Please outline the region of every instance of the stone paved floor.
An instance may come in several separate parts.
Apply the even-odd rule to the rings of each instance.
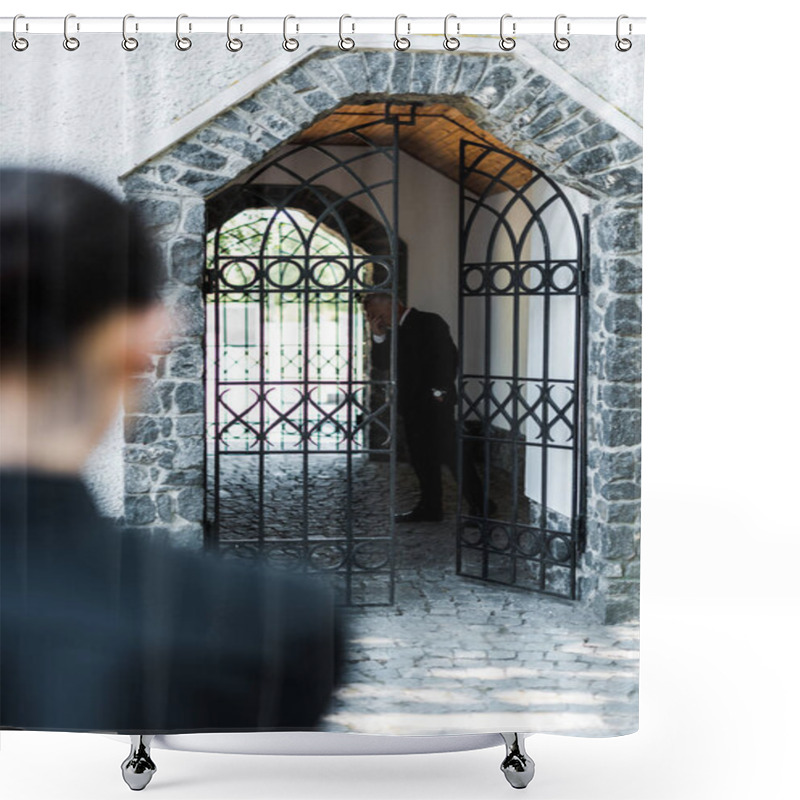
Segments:
[[[427,734],[513,730],[597,736],[630,733],[638,727],[638,627],[633,625],[602,626],[575,605],[513,589],[455,576],[454,483],[448,478],[445,483],[447,502],[444,522],[396,526],[396,605],[350,609],[351,635],[346,683],[339,692],[325,721],[325,729],[366,733]],[[254,461],[232,459],[224,474],[223,514],[239,532],[252,532],[255,497]],[[282,536],[291,539],[300,519],[297,500],[301,478],[295,462],[272,460],[267,490],[268,512],[282,519]],[[311,471],[318,480],[311,524],[323,526],[339,516],[344,489],[342,460],[320,458]],[[358,501],[378,517],[386,511],[376,499],[385,495],[388,471],[385,464],[365,462],[357,471],[357,487],[370,486]],[[398,508],[409,508],[415,500],[415,480],[407,464],[398,465]]]

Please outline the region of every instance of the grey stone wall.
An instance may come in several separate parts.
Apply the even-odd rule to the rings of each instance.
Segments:
[[[162,528],[188,545],[201,545],[204,468],[202,350],[204,318],[201,276],[204,265],[204,201],[304,127],[342,103],[391,96],[400,99],[447,102],[468,114],[488,131],[548,172],[551,177],[592,197],[588,394],[589,418],[588,544],[580,575],[581,599],[608,623],[635,618],[638,612],[639,526],[641,211],[641,148],[513,54],[495,54],[332,50],[315,53],[123,179],[124,192],[139,206],[162,249],[170,274],[164,297],[175,318],[175,335],[154,359],[151,371],[141,379],[146,404],[126,415],[126,519],[129,524]]]

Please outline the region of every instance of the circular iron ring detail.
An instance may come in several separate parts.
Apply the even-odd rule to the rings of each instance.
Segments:
[[[570,547],[566,539],[561,536],[553,536],[548,543],[548,549],[551,556],[554,560],[561,562],[565,562],[569,560],[570,551]]]
[[[266,280],[268,285],[274,288],[285,289],[292,289],[301,285],[305,278],[305,271],[301,264],[291,259],[285,259],[281,260],[273,260],[267,265],[266,272]],[[275,272],[286,267],[292,268],[297,271],[297,276],[296,280],[282,281],[275,279]]]
[[[484,290],[485,284],[485,272],[483,267],[471,267],[464,273],[463,283],[465,292],[471,294],[479,294]],[[472,276],[477,276],[477,283],[476,285]]]
[[[494,267],[490,271],[490,283],[493,290],[499,293],[505,293],[513,291],[515,283],[515,271],[513,266],[507,265],[499,265]],[[504,285],[500,285],[497,278],[503,273],[507,274],[507,283]]]
[[[350,276],[347,266],[337,259],[333,258],[327,260],[318,262],[311,266],[309,280],[313,287],[325,290],[330,290],[338,288],[346,284]],[[328,282],[323,280],[325,272],[331,267],[335,276],[337,270],[341,270],[341,278],[335,282]]]
[[[577,285],[578,274],[576,269],[573,265],[563,262],[550,266],[549,273],[549,284],[556,292],[565,293],[572,291]],[[564,286],[559,286],[557,275],[564,270],[568,270],[570,275],[570,280],[568,284]]]
[[[392,269],[389,265],[382,261],[377,259],[367,259],[355,267],[354,271],[353,280],[360,287],[370,290],[375,290],[383,288],[390,288],[392,275]],[[376,280],[376,275],[381,271],[384,277],[380,280]],[[373,267],[372,276],[367,275],[371,265]]]
[[[366,571],[376,571],[385,567],[389,563],[390,557],[390,551],[387,543],[373,542],[361,542],[354,546],[352,559],[353,565],[358,569]]]
[[[537,292],[545,286],[545,275],[542,265],[538,264],[529,264],[522,268],[520,275],[520,285],[523,290],[528,293],[533,293]],[[538,281],[535,285],[530,282],[530,275],[538,276]]]
[[[502,525],[493,525],[489,531],[488,540],[489,546],[494,550],[505,552],[510,548],[511,542],[511,537],[508,529]]]
[[[221,282],[228,287],[235,289],[247,289],[255,284],[259,276],[259,272],[256,266],[247,259],[243,258],[229,261],[220,269],[219,273]],[[242,278],[233,281],[231,273],[238,267],[243,274]],[[250,270],[249,278],[245,270]]]
[[[328,571],[335,570],[342,567],[346,563],[347,557],[346,548],[340,544],[326,542],[313,546],[309,553],[309,563],[316,569],[322,571]]]

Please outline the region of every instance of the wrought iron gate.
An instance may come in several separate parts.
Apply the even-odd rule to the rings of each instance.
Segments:
[[[585,489],[584,310],[587,281],[587,217],[582,225],[561,189],[539,169],[512,154],[481,143],[462,140],[460,161],[459,374],[459,448],[463,457],[475,459],[483,468],[484,494],[481,510],[459,508],[457,551],[458,574],[570,599],[576,599],[576,562],[582,545]]]
[[[393,544],[395,467],[394,352],[389,378],[377,381],[367,370],[360,294],[378,290],[397,297],[398,261],[397,217],[398,121],[387,105],[385,116],[311,142],[290,146],[251,175],[244,182],[207,201],[208,259],[206,275],[207,363],[207,546],[260,557],[275,566],[330,575],[346,605],[382,605],[394,602]]]

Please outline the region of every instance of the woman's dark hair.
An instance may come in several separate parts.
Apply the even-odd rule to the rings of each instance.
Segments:
[[[0,356],[4,362],[22,360],[36,366],[54,360],[68,352],[81,332],[114,310],[145,307],[156,300],[162,278],[160,257],[144,226],[132,208],[96,186],[73,175],[39,170],[0,169]]]

